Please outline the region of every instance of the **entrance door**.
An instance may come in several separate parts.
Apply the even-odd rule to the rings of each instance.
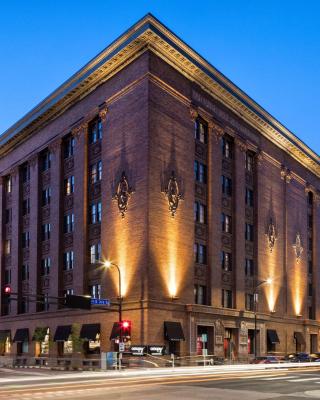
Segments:
[[[237,329],[227,328],[225,328],[224,345],[224,354],[225,358],[230,360],[233,361],[235,360],[237,356],[236,352],[237,336]]]
[[[318,352],[318,335],[316,334],[310,334],[310,352],[313,353]]]

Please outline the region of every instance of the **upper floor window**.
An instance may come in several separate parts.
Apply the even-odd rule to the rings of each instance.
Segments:
[[[231,196],[232,194],[232,182],[231,178],[224,176],[222,176],[221,179],[222,189],[222,193],[228,196]]]
[[[64,184],[64,191],[65,195],[69,195],[73,193],[74,191],[74,177],[73,175],[66,178],[65,177]]]
[[[197,119],[195,123],[195,139],[196,139],[202,143],[206,144],[207,142],[208,127],[206,123],[200,119]]]
[[[313,216],[314,215],[310,214],[308,216],[308,228],[311,229],[312,229],[313,225]]]
[[[42,241],[49,240],[50,238],[51,228],[51,224],[49,223],[47,223],[42,225],[42,232],[41,230],[42,236]]]
[[[202,163],[198,161],[194,161],[194,166],[195,180],[201,183],[206,183],[207,181],[207,166]]]
[[[102,139],[102,123],[100,118],[98,118],[90,123],[89,126],[89,144],[95,143],[100,140]]]
[[[222,307],[227,308],[233,308],[233,295],[232,290],[222,289]]]
[[[249,293],[246,293],[245,296],[245,309],[248,311],[254,311],[254,295]]]
[[[223,136],[222,141],[222,154],[224,158],[228,159],[232,159],[233,155],[232,140],[227,136]]]
[[[50,273],[51,263],[51,261],[50,257],[46,257],[41,260],[41,274],[42,276],[51,274]]]
[[[29,264],[23,264],[21,267],[21,280],[24,281],[29,280]]]
[[[194,288],[195,304],[199,304],[204,305],[206,304],[206,287],[202,285],[195,285]]]
[[[47,187],[46,189],[42,190],[42,206],[44,206],[50,204],[51,196],[51,187]]]
[[[5,270],[4,279],[4,284],[10,284],[11,282],[11,269],[7,269]]]
[[[71,213],[64,216],[64,233],[70,233],[74,231],[74,215],[75,214]]]
[[[91,204],[90,207],[90,223],[94,224],[95,223],[101,222],[102,212],[102,208],[101,201],[99,201],[99,202]]]
[[[30,167],[28,163],[24,163],[21,170],[22,174],[22,182],[25,183],[29,181],[30,179]]]
[[[23,250],[25,248],[29,248],[30,240],[30,235],[29,231],[25,231],[27,232],[22,232],[22,246]]]
[[[30,212],[30,198],[29,198],[22,200],[22,216],[28,215]]]
[[[254,237],[254,228],[252,224],[250,224],[246,223],[245,226],[245,240],[252,241],[253,241]]]
[[[198,263],[202,264],[206,264],[207,260],[207,257],[206,246],[198,243],[195,243],[194,246],[194,254],[195,262]]]
[[[194,218],[195,222],[202,223],[206,223],[206,206],[201,203],[198,201],[197,200],[194,204]]]
[[[6,224],[11,222],[12,218],[12,210],[13,209],[9,208],[5,210],[5,222]]]
[[[5,177],[5,189],[6,193],[11,193],[12,191],[12,178],[10,175]]]
[[[90,263],[93,264],[94,264],[100,261],[101,259],[101,243],[99,242],[90,246]]]
[[[221,253],[221,266],[224,271],[232,271],[232,257],[231,253],[223,251]]]
[[[248,172],[253,172],[254,166],[254,156],[251,152],[247,152],[246,154],[245,163],[245,167]]]
[[[93,184],[99,181],[101,181],[102,175],[102,164],[101,160],[96,163],[91,165],[90,168],[90,183]]]
[[[250,277],[254,276],[254,263],[253,259],[246,259],[245,262],[245,275],[248,276],[252,276]]]
[[[99,284],[95,284],[90,286],[89,287],[90,296],[95,299],[100,299],[101,297],[101,285]]]
[[[232,220],[231,216],[227,215],[223,213],[222,214],[221,218],[222,226],[222,231],[228,233],[232,233]]]
[[[245,199],[245,204],[250,207],[253,207],[254,201],[254,194],[253,190],[252,190],[248,188],[246,188]]]
[[[4,246],[4,251],[5,255],[10,255],[11,253],[11,239],[7,239],[6,241],[5,239]]]
[[[310,206],[313,205],[313,194],[310,190],[308,193],[308,203]]]
[[[74,153],[75,141],[74,137],[70,135],[70,136],[67,137],[64,142],[64,158],[67,158],[73,156]]]
[[[49,169],[50,169],[51,165],[51,155],[50,151],[46,151],[41,154],[41,169],[43,172]]]
[[[63,258],[63,269],[65,270],[69,270],[73,269],[74,265],[74,253],[72,250],[64,253]]]

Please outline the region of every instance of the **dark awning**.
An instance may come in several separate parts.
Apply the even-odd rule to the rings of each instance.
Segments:
[[[120,324],[117,322],[116,321],[113,325],[112,332],[111,330],[110,340],[112,340],[116,339],[120,337]]]
[[[13,342],[28,342],[29,340],[29,329],[27,328],[23,328],[21,329],[17,329],[15,333],[15,335],[13,339]]]
[[[58,326],[55,333],[54,337],[54,341],[68,341],[69,337],[71,333],[72,327],[71,325],[68,325],[64,326]]]
[[[178,341],[185,340],[185,339],[182,327],[180,322],[165,321],[164,324],[164,336],[166,340],[173,341]]]
[[[100,334],[100,324],[99,323],[95,324],[83,324],[80,333],[80,338],[88,340],[96,340],[97,333],[98,334]]]
[[[0,330],[0,342],[6,341],[8,337],[9,339],[11,336],[11,331],[9,330]]]
[[[274,330],[268,329],[267,332],[267,338],[268,340],[271,344],[280,343],[280,341],[277,334],[276,330]]]
[[[296,340],[298,344],[304,345],[306,344],[305,339],[302,333],[300,332],[294,332],[294,337]]]

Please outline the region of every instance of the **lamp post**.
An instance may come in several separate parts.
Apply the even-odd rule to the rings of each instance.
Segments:
[[[266,284],[270,285],[272,283],[272,279],[271,278],[267,278],[269,279],[257,283],[254,288],[254,359],[258,358],[257,357],[257,311],[258,293],[258,288],[263,285]]]
[[[121,281],[121,271],[118,265],[110,261],[106,261],[105,260],[104,265],[107,269],[114,267],[118,270],[119,284],[118,282],[119,288],[119,307],[118,311],[119,315],[120,331],[120,342],[122,342],[122,300]]]

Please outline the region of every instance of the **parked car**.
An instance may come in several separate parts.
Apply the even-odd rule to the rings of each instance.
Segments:
[[[292,353],[285,356],[285,361],[290,362],[309,362],[313,361],[311,356],[307,353],[301,352],[297,352],[299,353]]]
[[[311,361],[314,362],[320,362],[320,353],[318,352],[310,354]]]
[[[280,361],[279,357],[273,356],[258,356],[260,357],[256,357],[255,359],[251,361],[251,363],[256,364],[268,364],[279,363]]]

